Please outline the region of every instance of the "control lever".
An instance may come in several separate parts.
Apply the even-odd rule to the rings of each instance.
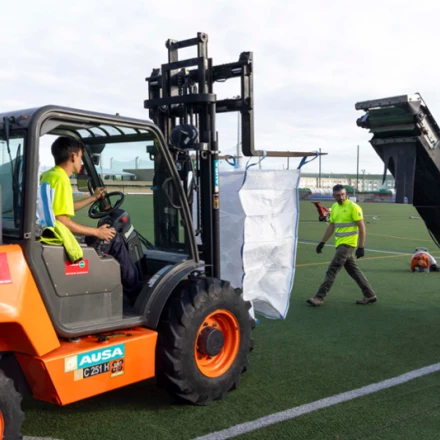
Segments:
[[[94,247],[97,253],[100,258],[107,255],[103,250],[103,248],[107,243],[103,240],[95,238],[91,240],[90,239],[88,245]],[[107,218],[107,219],[102,220],[101,218],[98,223],[98,227],[100,227],[106,224],[108,224],[110,228],[113,227],[113,221]]]
[[[97,253],[99,257],[103,257],[105,254],[102,249],[105,244],[106,244],[104,240],[97,240],[95,246],[94,246]]]

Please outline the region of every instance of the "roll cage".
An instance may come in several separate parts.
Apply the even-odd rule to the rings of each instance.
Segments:
[[[57,333],[63,337],[73,337],[100,331],[113,330],[139,324],[154,328],[159,320],[160,314],[169,294],[178,283],[201,265],[193,229],[190,210],[185,192],[182,187],[179,175],[161,132],[152,122],[55,106],[45,107],[0,115],[0,133],[5,134],[5,124],[10,138],[18,130],[25,133],[22,154],[23,169],[21,211],[20,233],[15,237],[3,234],[4,243],[19,243],[22,248]],[[101,316],[97,318],[91,312],[89,322],[79,325],[80,317],[78,312],[78,321],[66,325],[61,314],[62,303],[67,298],[61,298],[55,289],[53,280],[48,275],[42,246],[36,239],[36,191],[39,181],[39,152],[41,135],[47,134],[72,136],[82,140],[87,147],[82,159],[93,189],[103,184],[94,164],[94,155],[98,154],[103,145],[118,142],[144,141],[148,143],[154,143],[156,153],[154,158],[160,159],[168,185],[172,184],[172,202],[179,214],[179,220],[185,236],[185,254],[177,259],[170,253],[169,261],[156,275],[154,281],[141,292],[133,310],[129,313],[122,309],[122,300],[120,308],[114,307],[111,316]],[[114,294],[114,301],[119,303],[120,293]],[[160,183],[156,190],[161,192],[163,188]],[[160,254],[168,255],[161,249]],[[168,197],[163,193],[163,200]]]

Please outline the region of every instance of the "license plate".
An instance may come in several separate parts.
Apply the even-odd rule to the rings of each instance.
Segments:
[[[110,370],[110,363],[108,362],[89,367],[84,368],[83,371],[83,377],[86,378],[92,377],[100,374],[109,372]]]

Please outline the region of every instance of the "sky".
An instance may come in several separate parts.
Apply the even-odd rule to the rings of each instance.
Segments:
[[[359,149],[360,169],[368,174],[382,173],[384,166],[369,143],[371,133],[356,126],[356,121],[363,113],[354,109],[355,102],[419,92],[434,116],[440,117],[440,61],[438,57],[438,20],[440,16],[440,3],[433,0],[371,0],[364,2],[346,0],[272,1],[229,0],[178,2],[93,0],[69,2],[49,0],[25,0],[18,2],[3,2],[1,10],[0,112],[52,104],[144,119],[148,119],[148,111],[143,108],[143,101],[149,96],[145,77],[167,60],[166,39],[185,40],[203,32],[209,35],[208,53],[215,65],[236,61],[242,51],[252,51],[254,55],[255,145],[257,150],[278,151],[321,151],[328,153],[321,161],[322,173],[356,173],[357,145]],[[219,144],[222,154],[235,154],[237,143],[237,115],[220,115],[218,120]],[[214,86],[219,99],[239,95],[238,80]],[[265,159],[263,167],[286,167],[288,162]],[[303,167],[303,172],[318,172],[318,159]],[[197,55],[193,47],[182,52],[181,59]],[[289,160],[289,167],[295,167],[300,159]]]

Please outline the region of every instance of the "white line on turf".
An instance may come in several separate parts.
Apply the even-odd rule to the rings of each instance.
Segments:
[[[399,376],[353,390],[297,407],[263,417],[250,422],[237,425],[230,428],[204,435],[193,440],[225,440],[281,422],[286,421],[317,410],[330,407],[337,404],[345,402],[405,383],[417,378],[440,371],[440,362],[420,369],[409,372]]]
[[[385,251],[381,250],[373,249],[366,248],[365,250],[368,252],[373,252],[389,254],[400,255],[413,255],[413,253],[402,252],[392,251]],[[315,246],[318,244],[316,243],[310,242],[298,241],[299,244],[313,245]],[[325,243],[327,244],[324,245],[327,247],[335,247],[334,245]]]
[[[35,437],[25,436],[24,435],[23,440],[58,440],[60,439],[49,438],[43,437],[45,438],[41,437]]]

